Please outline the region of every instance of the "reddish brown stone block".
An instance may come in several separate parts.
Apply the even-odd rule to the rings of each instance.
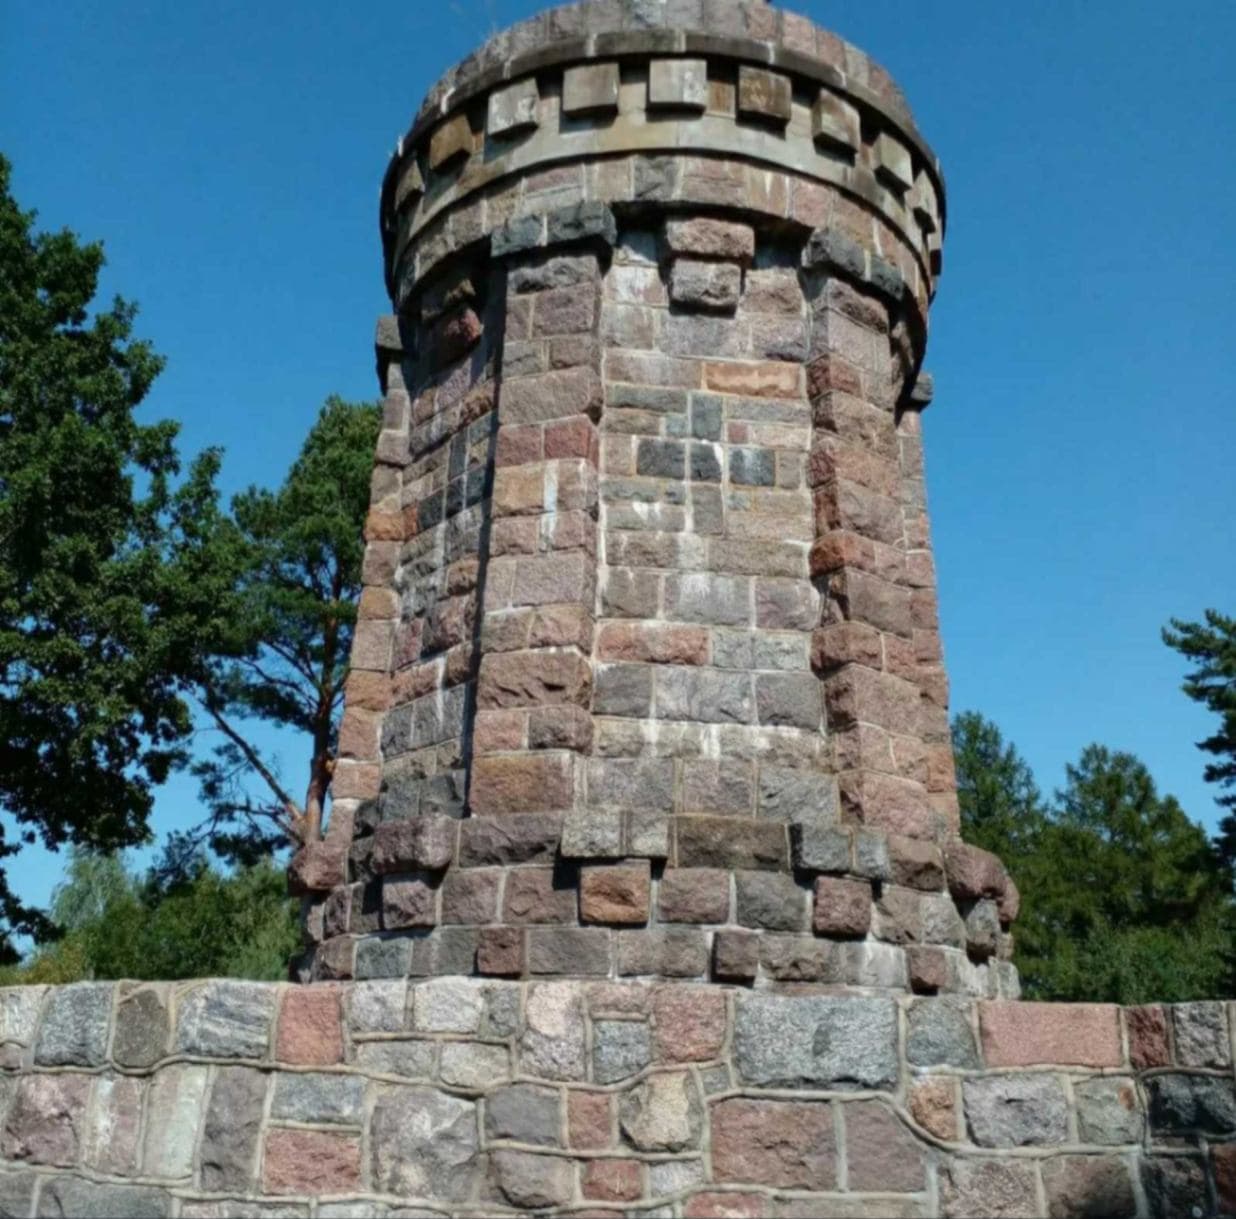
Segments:
[[[845,1122],[849,1188],[854,1191],[908,1193],[918,1192],[926,1187],[926,1165],[922,1146],[891,1110],[880,1101],[864,1101],[844,1105],[842,1109]]]
[[[907,948],[907,961],[912,991],[917,994],[933,994],[948,989],[949,975],[947,959],[942,949],[930,946],[912,945]]]
[[[827,935],[862,936],[870,929],[872,913],[872,892],[869,882],[829,876],[816,877],[814,898],[813,927],[818,934]]]
[[[343,1062],[343,1041],[339,989],[334,986],[320,984],[311,988],[290,989],[284,993],[278,1021],[276,1045],[276,1056],[279,1061],[299,1065],[328,1065]]]
[[[958,1118],[955,1085],[951,1079],[931,1077],[915,1081],[909,1090],[908,1105],[912,1117],[922,1128],[936,1137],[946,1141],[952,1141],[958,1138]]]
[[[1211,1147],[1212,1168],[1220,1212],[1226,1214],[1236,1214],[1236,1143],[1231,1142]]]
[[[729,872],[718,869],[705,869],[680,868],[666,870],[659,881],[658,892],[659,917],[661,921],[700,924],[728,922],[730,896]]]
[[[609,623],[602,628],[597,637],[597,657],[604,661],[624,661],[665,664],[703,665],[708,663],[708,633],[703,627],[657,624]]]
[[[341,841],[320,841],[305,846],[293,856],[288,869],[289,892],[293,895],[327,892],[347,882],[347,861],[348,843]]]
[[[819,1191],[834,1187],[836,1150],[832,1109],[828,1103],[754,1100],[737,1098],[722,1101],[711,1107],[712,1131],[711,1158],[714,1181]]]
[[[567,1111],[568,1131],[568,1141],[571,1148],[583,1150],[600,1150],[610,1146],[613,1138],[613,1123],[612,1098],[607,1094],[572,1090],[568,1095]]]
[[[484,927],[479,932],[477,952],[477,968],[480,973],[487,976],[506,977],[517,977],[523,974],[525,967],[525,935],[522,929],[510,927]]]
[[[693,1196],[686,1201],[683,1211],[684,1219],[764,1219],[769,1213],[767,1208],[768,1200],[764,1195],[734,1192],[706,1191]]]
[[[581,1176],[581,1191],[585,1199],[617,1202],[634,1201],[640,1198],[643,1192],[643,1166],[637,1160],[603,1159],[590,1161],[584,1166]]]
[[[465,869],[453,868],[444,877],[441,889],[441,921],[445,924],[483,924],[493,922],[497,915],[501,871],[494,869]]]
[[[780,362],[707,362],[704,366],[705,387],[716,392],[754,397],[795,398],[801,395],[801,373],[798,364]]]
[[[713,972],[720,981],[750,981],[756,977],[759,963],[759,936],[753,932],[739,931],[719,931],[714,935],[713,950]]]
[[[944,879],[943,857],[940,848],[934,843],[898,835],[890,835],[887,840],[893,880],[896,884],[924,891],[938,891],[943,887]]]
[[[650,894],[650,864],[645,860],[618,865],[585,867],[581,872],[580,906],[581,921],[588,923],[623,924],[639,924],[647,922],[649,916]]]
[[[360,1188],[360,1168],[361,1150],[359,1138],[334,1133],[288,1129],[275,1129],[267,1133],[263,1163],[263,1192],[271,1194],[322,1195],[350,1193]]]
[[[945,863],[949,890],[955,897],[966,899],[985,897],[999,897],[1005,888],[1005,873],[1002,865],[995,855],[980,848],[958,842],[949,844],[945,852]]]
[[[984,1002],[979,1004],[980,1033],[985,1061],[988,1067],[1043,1065],[1102,1067],[1115,1067],[1123,1064],[1118,1007],[1108,1004],[1037,1003],[1023,1002]]]
[[[473,814],[483,816],[565,810],[573,806],[575,795],[574,757],[568,753],[521,754],[478,757],[474,763],[470,793],[470,802]]]
[[[482,659],[478,688],[478,707],[485,709],[505,709],[521,707],[540,707],[565,703],[586,706],[591,694],[592,672],[590,661],[574,651],[547,651],[529,650],[489,655]]]
[[[1137,1069],[1143,1070],[1170,1065],[1171,1059],[1166,1009],[1158,1005],[1125,1008],[1124,1015],[1128,1036],[1130,1064]]]
[[[660,1062],[708,1061],[719,1057],[725,1040],[727,1023],[727,999],[724,993],[704,988],[676,986],[658,988],[653,1001],[653,1028],[656,1059]]]
[[[511,870],[507,875],[502,917],[509,922],[523,924],[563,924],[576,922],[576,892],[573,884],[568,884],[565,878],[558,880],[552,867],[524,867]]]

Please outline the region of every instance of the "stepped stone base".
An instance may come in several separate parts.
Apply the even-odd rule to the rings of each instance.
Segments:
[[[788,994],[711,985],[438,978],[298,986],[228,981],[18,988],[0,992],[0,1215],[17,1216],[337,1217],[538,1214],[768,1217],[821,1216],[1204,1216],[1236,1213],[1236,1085],[1232,1065],[1236,1002],[1130,1008],[905,997],[805,988]]]

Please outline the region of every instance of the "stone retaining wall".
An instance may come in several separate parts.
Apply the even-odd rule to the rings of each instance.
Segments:
[[[1236,1213],[1236,1088],[1232,1065],[1236,1003],[1129,1008],[754,990],[708,985],[438,978],[299,986],[223,981],[166,984],[106,983],[0,990],[0,1216],[365,1216],[545,1214],[768,1217],[817,1216],[1196,1216]]]

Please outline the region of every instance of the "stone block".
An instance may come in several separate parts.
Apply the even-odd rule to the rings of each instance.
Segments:
[[[765,932],[759,936],[760,964],[768,977],[780,982],[833,982],[842,981],[836,944],[807,935],[779,934]]]
[[[713,973],[721,981],[750,981],[756,977],[759,965],[759,951],[760,937],[753,933],[742,931],[719,931],[715,934],[713,946]]]
[[[94,1219],[164,1219],[172,1215],[173,1197],[168,1191],[155,1187],[90,1181],[75,1177],[53,1177],[46,1181],[41,1191],[38,1212],[39,1216],[90,1216]]]
[[[741,65],[739,69],[737,107],[739,116],[763,121],[780,126],[787,124],[792,116],[792,85],[789,77],[762,69]]]
[[[584,1198],[591,1200],[620,1202],[638,1200],[644,1192],[643,1168],[639,1161],[632,1160],[607,1159],[590,1161],[584,1167],[581,1174],[581,1192]]]
[[[138,1171],[139,1137],[145,1091],[145,1081],[134,1077],[106,1075],[96,1078],[91,1104],[88,1127],[83,1143],[83,1159],[86,1165],[107,1175],[122,1176],[134,1175]],[[0,1192],[0,1215],[12,1214],[5,1206]],[[195,1119],[190,1130],[195,1133],[197,1124]]]
[[[572,877],[564,871],[547,867],[523,867],[510,871],[507,877],[503,907],[503,917],[506,922],[525,924],[552,924],[573,923],[576,919],[577,893]]]
[[[1176,1136],[1197,1131],[1211,1136],[1236,1134],[1236,1085],[1230,1077],[1169,1073],[1149,1077],[1145,1083],[1148,1105],[1148,1117],[1151,1133],[1156,1136]]]
[[[485,1099],[485,1132],[487,1140],[508,1140],[520,1143],[551,1147],[558,1147],[561,1141],[562,1097],[558,1090],[526,1084],[516,1084],[498,1088],[490,1093]]]
[[[738,998],[734,1042],[734,1062],[744,1082],[759,1085],[886,1089],[894,1085],[898,1071],[896,1004],[890,998],[744,995]]]
[[[527,959],[529,972],[535,975],[606,976],[611,972],[612,964],[610,933],[607,929],[592,927],[532,927],[527,932]]]
[[[42,1165],[70,1166],[77,1162],[86,1131],[87,1110],[91,1081],[88,1075],[68,1074],[41,1074],[22,1077],[17,1082],[0,1137],[0,1152],[6,1160],[19,1160]]]
[[[489,1178],[492,1187],[503,1201],[517,1207],[540,1210],[556,1208],[564,1205],[572,1199],[574,1180],[573,1166],[569,1161],[556,1157],[511,1150],[499,1150],[489,1154]]]
[[[582,922],[614,924],[642,924],[648,920],[650,911],[650,864],[645,860],[610,866],[590,866],[582,869],[580,887],[580,917]]]
[[[222,980],[195,984],[179,999],[176,1035],[177,1052],[207,1057],[264,1059],[267,1055],[277,992],[269,984]]]
[[[867,881],[831,876],[819,876],[815,880],[813,914],[813,926],[817,934],[837,936],[864,936],[870,928],[872,917],[872,887]]]
[[[429,155],[429,165],[432,170],[439,171],[448,165],[468,158],[472,155],[474,139],[466,113],[457,113],[438,127],[430,138]]]
[[[1004,1075],[963,1080],[963,1094],[966,1117],[971,1139],[980,1146],[1001,1147],[1044,1146],[1068,1142],[1068,1106],[1060,1079],[1053,1075]]]
[[[788,864],[788,844],[785,825],[727,817],[677,817],[674,827],[676,840],[676,862],[678,867],[695,868],[734,868],[758,870],[783,870]]]
[[[842,1105],[845,1126],[849,1189],[853,1191],[899,1193],[918,1193],[927,1187],[926,1161],[922,1145],[889,1107],[878,1101],[864,1101]]]
[[[170,1023],[166,988],[133,984],[120,984],[112,1049],[113,1060],[120,1066],[137,1069],[150,1067],[166,1054],[170,1029]]]
[[[649,70],[648,108],[653,109],[663,108],[702,111],[707,108],[709,97],[706,59],[652,59]]]
[[[880,132],[873,147],[873,154],[876,164],[876,174],[882,183],[898,194],[906,192],[913,186],[914,177],[910,152],[902,142],[888,132]]]
[[[751,225],[705,217],[695,217],[690,219],[671,219],[666,223],[665,232],[666,244],[675,255],[747,264],[755,257],[755,234]]]
[[[1097,1215],[1135,1215],[1138,1208],[1129,1166],[1124,1160],[1115,1157],[1084,1155],[1065,1155],[1046,1160],[1043,1165],[1043,1179],[1049,1214],[1054,1219],[1085,1219]]]
[[[711,1159],[713,1179],[719,1182],[769,1186],[778,1188],[821,1191],[836,1186],[836,1140],[832,1108],[827,1102],[800,1102],[736,1098],[719,1101],[711,1110]]]
[[[1123,1061],[1118,1008],[1113,1005],[1016,1002],[991,1002],[979,1004],[980,1031],[985,1061],[988,1068],[1039,1065],[1106,1067],[1119,1067]]]
[[[955,1141],[959,1136],[955,1086],[952,1080],[946,1077],[928,1077],[915,1080],[910,1089],[907,1102],[911,1116],[917,1124],[937,1138],[946,1141]]]
[[[26,1046],[34,1042],[39,1016],[48,987],[39,985],[31,986],[11,987],[0,989],[0,1044],[9,1043]]]
[[[529,986],[526,1002],[526,1023],[519,1047],[521,1072],[545,1079],[582,1081],[585,1075],[586,1051],[583,999],[579,986],[564,982],[547,982]]]
[[[357,1191],[361,1186],[361,1142],[359,1137],[329,1132],[292,1129],[273,1129],[267,1134],[263,1159],[262,1188],[266,1194],[317,1195],[345,1194]]]
[[[653,1024],[655,1053],[658,1062],[705,1062],[716,1058],[721,1054],[727,1030],[727,1004],[725,995],[715,990],[677,985],[658,988],[653,1001]]]
[[[499,890],[502,874],[498,869],[463,870],[456,868],[448,871],[441,885],[441,921],[447,924],[481,924],[493,922],[497,916]]]
[[[1027,1162],[990,1159],[956,1158],[945,1163],[941,1168],[939,1189],[943,1215],[950,1219],[1019,1219],[1040,1214],[1036,1173],[1033,1164]]]
[[[454,978],[434,978],[418,984],[413,989],[413,1026],[418,1032],[433,1033],[473,1034],[479,1031],[483,1015],[485,994],[483,985],[474,979],[463,977]]]
[[[742,268],[733,263],[707,261],[695,258],[679,257],[673,263],[670,276],[670,299],[681,308],[731,314],[737,307],[742,293]]]
[[[1171,1008],[1175,1037],[1176,1063],[1185,1067],[1226,1068],[1231,1066],[1232,1054],[1224,1003],[1217,1001],[1176,1004]]]
[[[375,831],[371,865],[378,874],[405,872],[418,870],[437,871],[447,867],[454,855],[458,822],[440,813],[381,823]]]
[[[490,93],[488,104],[487,133],[491,136],[513,136],[538,126],[539,96],[535,77],[527,77]]]
[[[1207,1189],[1203,1164],[1199,1157],[1181,1154],[1143,1156],[1139,1165],[1143,1189],[1148,1205],[1148,1212],[1152,1219],[1175,1219],[1179,1216],[1206,1215]]]
[[[295,1122],[362,1125],[364,1116],[365,1080],[359,1076],[307,1072],[277,1074],[271,1108],[271,1117]]]
[[[30,1214],[33,1203],[35,1187],[39,1179],[33,1171],[0,1172],[0,1215],[23,1219]]]
[[[573,805],[576,789],[576,770],[574,757],[566,752],[522,755],[496,755],[477,758],[474,762],[470,798],[473,815],[497,816],[567,810]]]
[[[591,63],[569,68],[564,75],[562,102],[562,110],[565,115],[599,114],[616,112],[618,107],[619,79],[619,68],[617,63]]]
[[[330,1065],[343,1061],[343,1046],[340,992],[338,987],[320,984],[312,988],[296,989],[285,992],[280,1009],[276,1043],[276,1056],[279,1061],[300,1065]]]
[[[347,1002],[349,1031],[353,1034],[402,1031],[407,1025],[408,985],[404,979],[358,982],[347,989]]]
[[[730,898],[728,873],[720,869],[690,868],[674,868],[665,870],[658,884],[658,912],[661,922],[700,924],[728,922]]]
[[[706,975],[708,968],[708,942],[705,933],[694,928],[670,927],[616,932],[616,964],[619,977],[644,976],[679,978],[694,978]]]
[[[462,867],[505,866],[527,863],[552,863],[561,828],[560,817],[548,814],[516,814],[494,818],[478,815],[461,822],[458,864]]]
[[[450,1042],[442,1045],[439,1069],[440,1080],[453,1087],[473,1091],[484,1091],[509,1078],[511,1074],[509,1050],[504,1046],[475,1042]]]
[[[975,1035],[969,1019],[970,1001],[949,997],[915,1000],[907,1011],[906,1059],[911,1065],[919,1067],[944,1066],[965,1069],[979,1069],[981,1065],[975,1042]]]
[[[608,1148],[612,1144],[614,1135],[614,1117],[610,1095],[573,1090],[568,1094],[567,1115],[568,1145],[573,1149],[596,1150]]]
[[[149,1176],[178,1179],[191,1177],[199,1123],[203,1112],[208,1080],[207,1067],[179,1065],[165,1067],[152,1079],[149,1089],[145,1137],[142,1151],[143,1171]]]
[[[391,1086],[378,1089],[370,1123],[369,1150],[369,1172],[372,1188],[377,1192],[422,1198],[440,1202],[461,1202],[471,1195],[480,1172],[477,1104],[432,1089],[412,1086]]]
[[[1141,1143],[1143,1133],[1143,1118],[1135,1082],[1130,1077],[1100,1077],[1075,1083],[1073,1087],[1079,1137],[1083,1143],[1110,1146]]]
[[[998,858],[991,853],[967,844],[956,842],[948,845],[945,852],[945,864],[948,888],[956,899],[999,898],[1006,884],[1004,870]]]
[[[622,1097],[619,1107],[620,1128],[628,1144],[640,1152],[678,1153],[699,1146],[703,1125],[703,1110],[691,1074],[672,1072],[652,1075]]]
[[[601,1084],[612,1084],[632,1077],[649,1065],[652,1058],[652,1042],[648,1024],[643,1021],[598,1020],[594,1022],[592,1060],[594,1081]]]
[[[792,876],[780,872],[758,871],[738,871],[735,876],[737,922],[744,926],[771,930],[794,931],[805,930],[808,923],[808,897]]]
[[[890,835],[888,841],[892,879],[896,884],[924,891],[937,891],[943,888],[944,882],[943,854],[936,844],[919,839]]]
[[[113,991],[113,984],[88,982],[53,988],[45,1010],[35,1046],[34,1062],[42,1066],[95,1066],[103,1064],[106,1057]]]
[[[426,1041],[400,1042],[396,1041],[363,1042],[357,1046],[356,1060],[359,1067],[369,1073],[398,1076],[410,1079],[427,1079],[435,1076],[436,1045],[432,1042]]]
[[[838,153],[850,160],[862,146],[860,115],[856,108],[842,96],[822,86],[812,112],[812,137],[817,147],[823,151]]]
[[[266,1094],[266,1076],[257,1070],[243,1067],[220,1067],[215,1076],[205,1117],[199,1154],[199,1176],[201,1187],[208,1191],[246,1193],[252,1188],[256,1170],[259,1137]]]
[[[792,835],[794,865],[805,870],[829,873],[845,873],[851,870],[851,832],[844,827],[800,822],[795,825]]]

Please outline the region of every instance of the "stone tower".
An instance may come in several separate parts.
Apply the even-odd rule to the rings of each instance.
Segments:
[[[376,361],[386,409],[373,478],[362,594],[327,839],[297,856],[291,876],[306,897],[306,979],[471,974],[505,977],[650,978],[1016,996],[1008,932],[1018,897],[997,859],[960,841],[923,472],[920,414],[932,395],[922,365],[946,215],[941,172],[891,78],[860,51],[788,11],[738,0],[593,0],[538,15],[491,40],[434,87],[389,165],[381,198],[381,230],[393,315],[379,322]]]

